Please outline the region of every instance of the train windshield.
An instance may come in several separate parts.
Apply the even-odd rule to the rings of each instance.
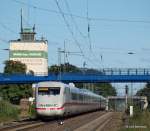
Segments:
[[[60,93],[60,88],[58,87],[39,87],[38,90],[38,95],[59,95]]]

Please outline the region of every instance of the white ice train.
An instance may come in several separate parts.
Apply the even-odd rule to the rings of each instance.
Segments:
[[[74,84],[66,84],[59,82],[41,82],[37,84],[36,93],[36,107],[37,115],[41,117],[44,117],[49,116],[47,117],[64,116],[73,115],[86,112],[102,109],[104,110],[106,106],[106,99],[102,96],[95,94],[88,90],[84,89],[80,89],[75,87]]]

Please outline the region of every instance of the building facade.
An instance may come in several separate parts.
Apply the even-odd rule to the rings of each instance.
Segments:
[[[35,39],[35,35],[34,28],[32,29],[28,28],[24,28],[23,30],[22,28],[20,35],[20,39],[16,40],[11,40],[10,43],[9,54],[9,58],[10,60],[19,61],[22,63],[26,64],[27,68],[27,73],[32,72],[35,74],[33,75],[47,75],[48,73],[48,44],[47,40],[41,39],[42,40],[37,40]]]

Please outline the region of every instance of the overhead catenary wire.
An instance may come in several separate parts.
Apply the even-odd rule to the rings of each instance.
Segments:
[[[5,43],[8,43],[9,41],[5,39],[0,38],[0,42],[1,41]]]
[[[77,24],[76,23],[76,22],[73,16],[72,15],[70,16],[72,20],[72,21],[74,24],[77,30],[81,36],[82,37],[86,40],[85,41],[89,43],[90,52],[93,52],[88,54],[93,54],[93,57],[97,59],[94,59],[96,63],[97,61],[98,63],[99,59],[98,60],[91,48],[91,44],[90,31],[90,26],[88,16],[88,2],[87,5],[87,14],[88,28],[88,34],[86,39],[86,35],[85,37],[82,32],[80,30]],[[67,0],[64,0],[66,6],[69,13],[72,14],[72,12],[71,11]],[[87,56],[86,60],[88,58]],[[88,37],[88,41],[87,39]]]
[[[88,38],[88,42],[86,36],[81,32],[73,16],[72,17],[72,12],[71,11],[67,0],[64,0],[66,6],[68,11],[71,15],[70,18],[71,16],[72,21],[74,24],[76,29],[79,33],[81,36],[82,37],[86,40],[85,41],[89,43],[89,47],[91,52],[91,47],[92,49],[91,44],[90,31],[90,25],[88,17],[88,3],[87,6],[87,14],[88,28],[88,36],[87,34]],[[97,56],[93,55],[94,56],[95,59],[96,57]],[[92,53],[93,54],[93,51]],[[91,54],[91,53],[90,53],[90,54]]]
[[[67,0],[64,0],[66,6],[68,10],[68,11],[71,15],[72,22],[74,23],[76,29],[79,33],[82,38],[83,36],[83,38],[86,42],[87,43],[88,42],[89,44],[91,44],[91,42],[89,42],[88,41],[89,39],[89,32],[88,34],[86,37],[82,32],[81,32],[73,16],[72,17],[72,12],[71,11]],[[88,31],[89,29],[91,27],[88,27]],[[91,48],[91,45],[88,46]],[[88,35],[88,40],[87,39],[87,37]],[[87,12],[88,12],[88,11],[87,10]],[[88,15],[87,14],[87,16],[88,16]]]
[[[70,15],[71,19],[74,24],[76,29],[83,38],[85,39],[86,37],[80,30],[73,16],[69,5],[67,0],[64,0],[65,4]]]
[[[69,24],[64,15],[64,13],[63,13],[61,8],[57,0],[53,0],[55,1],[58,8],[60,12],[67,27],[67,28],[71,34],[73,38],[75,41],[75,42],[80,50],[81,54],[84,56],[83,50],[82,50],[80,45],[76,39],[72,30],[71,29]]]
[[[6,30],[7,30],[12,33],[14,34],[15,32],[15,34],[17,33],[10,28],[1,22],[0,23],[1,27],[2,27]]]
[[[94,58],[95,58],[97,62],[101,64],[102,60],[102,56],[101,59],[98,59],[93,50],[92,46],[91,33],[91,29],[89,28],[91,28],[90,24],[89,13],[89,1],[87,0],[85,1],[87,2],[86,5],[87,3],[86,8],[87,6],[86,10],[87,14],[86,12],[87,16],[87,30],[88,34],[87,37],[88,35],[89,49],[91,53],[89,54],[92,54]]]
[[[58,10],[59,8],[59,11],[47,9],[36,6],[32,4],[23,2],[18,0],[10,0],[20,4],[27,5],[29,5],[27,6],[33,8],[37,10],[37,9],[40,10],[44,11],[51,12],[55,13],[60,14],[62,15],[66,25],[74,40],[80,50],[81,53],[83,58],[87,60],[94,65],[96,64],[96,61],[94,61],[90,59],[88,58],[90,57],[86,57],[78,41],[75,37],[73,32],[70,27],[70,26],[65,17],[65,15],[71,16],[72,15],[68,13],[64,13],[59,6]]]
[[[61,14],[61,16],[62,16],[65,23],[67,27],[67,28],[70,33],[72,37],[75,42],[75,43],[78,47],[81,53],[83,58],[88,60],[88,61],[94,65],[95,62],[96,64],[96,62],[92,60],[85,56],[85,55],[80,45],[80,44],[74,35],[73,31],[72,31],[68,22],[66,19],[66,18],[57,0],[54,0]],[[94,63],[93,64],[93,62],[94,62]]]
[[[121,22],[136,23],[143,23],[150,24],[150,21],[142,20],[138,20],[124,19],[115,19],[105,18],[101,18],[89,17],[89,20],[92,21],[99,21],[114,22]],[[53,13],[60,14],[60,12],[56,10],[52,10],[39,7],[32,5],[34,4],[29,4],[29,7],[33,8],[37,10],[45,11]],[[82,19],[87,20],[86,16],[82,16],[73,14],[71,13],[72,14],[64,12],[63,11],[65,17],[66,16],[72,16],[74,18],[78,18]],[[24,3],[24,2],[17,0],[13,0],[11,1],[16,1],[18,4],[20,1],[20,4],[27,4],[29,3]]]
[[[89,17],[89,20],[92,21],[101,21],[112,22],[116,22],[131,23],[141,23],[150,24],[150,20],[143,20],[137,19],[139,20],[129,19],[118,19],[104,18],[93,17]],[[28,4],[29,7],[32,8],[39,10],[48,12],[58,14],[60,14],[60,12],[56,10],[43,8],[38,6],[32,5],[34,4],[30,4],[17,0],[10,0],[13,1],[19,4],[26,5]],[[64,15],[69,16],[75,17],[80,19],[87,20],[87,17],[85,16],[78,15],[74,14],[66,13],[68,12],[63,12]]]
[[[88,0],[87,1],[87,10],[86,11],[87,17],[88,29],[87,27],[88,31],[87,29],[88,32],[87,37],[81,32],[73,16],[72,16],[72,12],[71,11],[67,0],[64,0],[66,6],[69,13],[70,14],[71,14],[71,16],[70,16],[72,21],[74,24],[76,28],[76,29],[79,33],[82,38],[83,36],[83,39],[87,42],[85,43],[89,43],[89,49],[90,53],[89,54],[93,55],[95,61],[98,63],[100,62],[101,65],[101,63],[100,59],[98,59],[96,55],[94,53],[92,49],[92,45],[90,33],[90,22],[88,12]]]
[[[19,34],[13,30],[12,29],[1,22],[0,23],[0,24],[3,29],[8,31],[13,34]],[[0,42],[1,41],[5,43],[8,43],[10,41],[3,38],[0,38]]]
[[[89,13],[88,0],[86,0],[87,2],[87,23],[88,27],[87,30],[88,28],[87,33],[88,31],[88,36],[89,46],[90,50],[92,50],[91,43],[90,30],[90,26]]]

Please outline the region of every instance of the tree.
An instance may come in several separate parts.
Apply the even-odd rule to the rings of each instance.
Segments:
[[[25,74],[26,73],[26,69],[27,69],[26,65],[20,62],[21,61],[16,61],[10,60],[9,61],[5,61],[4,73],[10,74],[17,73],[24,73]]]
[[[7,85],[1,85],[0,88],[0,96],[4,99],[9,101],[14,104],[19,104],[21,98],[29,98],[27,97],[32,96],[32,88],[30,84],[11,84]],[[14,61],[10,60],[11,61],[7,61],[5,62],[4,73],[7,74],[5,73],[9,74],[18,73],[25,74],[26,72],[26,65],[18,61]]]
[[[117,94],[116,89],[109,83],[98,83],[94,84],[95,88],[94,87],[94,92],[96,92],[96,93],[105,97],[108,96],[116,96]]]
[[[61,68],[61,72],[71,72],[75,73],[78,72],[82,73],[80,72],[87,74],[85,73],[91,74],[98,73],[102,73],[95,69],[87,69],[89,68],[83,69],[82,67],[82,69],[73,65],[72,65],[68,63],[64,63],[66,64],[61,64],[61,67],[56,65],[51,65],[53,66],[49,67],[49,73],[53,73],[58,74]],[[113,87],[112,86],[110,83],[93,83],[94,92],[100,95],[107,96],[114,96],[118,93],[116,93],[116,89]],[[84,85],[90,85],[92,84],[79,83],[75,83],[76,87],[80,88],[84,88]]]
[[[56,73],[57,75],[60,71],[63,72],[71,72],[69,73],[74,72],[81,72],[79,68],[71,64],[67,63],[63,64],[61,64],[61,66],[56,65],[52,65],[52,66],[48,68],[48,72],[51,73]]]
[[[31,85],[27,84],[18,85],[16,84],[11,84],[7,85],[4,85],[0,86],[0,97],[1,95],[3,99],[9,101],[13,104],[18,104],[20,103],[20,99],[24,98],[28,98],[28,97],[32,96],[32,90]]]

